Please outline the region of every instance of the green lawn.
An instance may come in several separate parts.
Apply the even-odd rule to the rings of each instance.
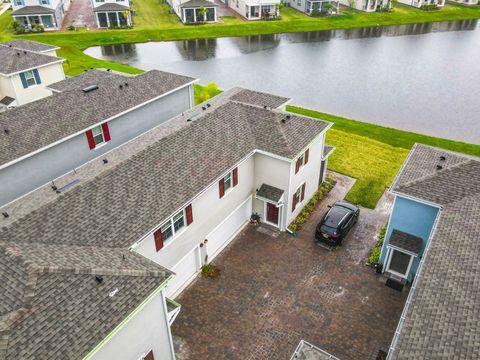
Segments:
[[[476,145],[418,134],[348,119],[311,110],[288,106],[287,110],[296,113],[333,122],[333,127],[327,134],[327,143],[336,147],[335,151],[329,159],[329,169],[358,179],[346,198],[349,201],[370,208],[374,207],[386,188],[390,186],[409,151],[416,142],[474,155],[480,156],[480,145]]]
[[[315,18],[307,16],[290,8],[281,8],[282,20],[274,21],[243,21],[231,18],[222,18],[223,23],[202,25],[198,26],[181,24],[175,14],[170,14],[166,5],[161,4],[159,0],[143,0],[134,2],[134,8],[138,14],[134,19],[136,25],[133,29],[123,30],[100,30],[68,32],[60,32],[26,35],[21,36],[26,38],[52,44],[62,47],[58,54],[69,60],[64,69],[71,76],[93,67],[106,67],[121,71],[135,73],[140,70],[123,65],[115,64],[93,59],[83,54],[84,49],[91,46],[124,43],[169,40],[179,40],[201,38],[294,32],[387,25],[480,18],[480,7],[468,7],[450,4],[438,11],[425,11],[402,5],[395,4],[393,11],[386,13],[365,13],[347,10],[338,16]],[[13,37],[10,27],[10,15],[6,13],[0,17],[0,40],[7,40]]]

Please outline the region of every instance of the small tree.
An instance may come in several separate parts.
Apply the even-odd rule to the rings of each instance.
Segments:
[[[330,14],[333,7],[331,3],[329,2],[323,5],[323,10],[324,8],[325,13]]]
[[[14,20],[12,23],[12,27],[14,31],[17,34],[22,33],[26,30],[24,28],[18,21]]]
[[[202,16],[203,20],[202,22],[205,22],[207,18],[208,12],[209,10],[203,6],[200,6],[199,10],[199,14]]]

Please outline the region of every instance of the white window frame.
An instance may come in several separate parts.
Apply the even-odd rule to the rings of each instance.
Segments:
[[[163,223],[160,227],[160,230],[162,234],[162,238],[165,245],[168,241],[169,242],[180,234],[187,228],[186,213],[185,209],[182,209],[175,214],[169,219]],[[175,223],[174,219],[176,219],[180,214],[183,219],[183,225],[175,231]],[[162,229],[168,225],[171,229],[172,235],[167,238],[164,237],[164,232]]]
[[[306,156],[306,151],[296,160],[299,161],[300,161],[300,165],[297,173],[301,171],[300,170],[304,168],[306,164],[305,162]]]
[[[298,208],[296,207],[304,201],[301,198],[301,196],[302,186],[307,183],[303,182],[296,190],[295,193],[296,201],[295,210]]]
[[[230,193],[233,189],[234,188],[233,181],[233,171],[229,171],[223,178],[224,190],[224,196],[225,196]],[[229,188],[227,189],[226,185],[226,181],[227,177],[230,184]]]
[[[413,259],[417,256],[415,256],[410,253],[401,250],[395,247],[391,247],[389,246],[388,260],[385,272],[389,272],[402,278],[407,279],[410,273],[411,268],[413,263]],[[398,273],[397,271],[393,270],[390,269],[390,265],[394,250],[395,251],[397,251],[409,256],[410,256],[409,265],[408,263],[407,269],[405,274]]]
[[[93,138],[95,145],[95,149],[100,147],[106,144],[105,137],[103,129],[101,125],[100,125],[91,129]],[[102,141],[97,143],[96,138],[96,137],[100,136],[101,134]],[[97,134],[95,133],[97,130]]]
[[[38,85],[34,74],[33,70],[29,70],[31,71],[26,71],[23,73],[28,86],[28,88],[30,88],[34,86]],[[33,82],[31,85],[30,80],[34,81]]]
[[[50,4],[49,0],[40,0],[40,5],[50,5]]]

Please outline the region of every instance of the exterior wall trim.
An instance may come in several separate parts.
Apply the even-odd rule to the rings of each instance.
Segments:
[[[33,156],[41,152],[57,145],[75,137],[106,122],[108,122],[126,114],[155,101],[162,98],[167,96],[188,86],[192,85],[198,81],[198,78],[186,84],[147,101],[131,108],[123,112],[114,115],[110,117],[70,135],[50,144],[18,158],[4,164],[0,166],[0,170],[1,170],[16,163]]]

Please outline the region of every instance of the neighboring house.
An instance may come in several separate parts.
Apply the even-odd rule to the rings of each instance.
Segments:
[[[101,246],[70,246],[37,242],[34,237],[26,237],[21,241],[17,238],[15,242],[5,241],[0,244],[0,272],[2,280],[0,284],[0,359],[124,359],[175,360],[171,339],[170,325],[180,309],[178,304],[165,298],[165,286],[173,274],[168,270],[126,249],[108,248]]]
[[[12,0],[12,15],[13,19],[23,25],[26,29],[30,29],[35,25],[39,25],[43,26],[45,30],[57,30],[61,28],[62,23],[64,16],[70,5],[70,0]]]
[[[430,6],[443,7],[445,4],[445,0],[398,0],[398,2],[404,4],[412,6],[417,8],[421,8],[425,6]]]
[[[291,7],[297,10],[305,13],[309,15],[329,14],[339,14],[339,9],[340,1],[328,0],[287,0],[286,4]]]
[[[250,220],[252,213],[257,212],[263,221],[282,231],[296,217],[321,184],[326,170],[325,133],[331,127],[330,123],[288,113],[281,110],[289,99],[248,90],[236,88],[225,92],[210,101],[171,119],[123,145],[56,180],[55,184],[61,189],[59,194],[47,185],[1,208],[4,217],[0,221],[5,230],[0,238],[14,242],[31,238],[40,243],[62,246],[100,246],[104,248],[128,248],[173,271],[175,275],[165,288],[165,295],[174,298],[198,273],[202,265],[214,258]]]
[[[96,21],[99,28],[124,27],[128,27],[133,25],[132,19],[131,4],[130,0],[91,0]]]
[[[147,131],[170,118],[194,106],[193,91],[194,79],[187,77],[154,70],[135,76],[127,76],[100,70],[94,70],[50,85],[53,95],[8,111],[0,113],[1,140],[0,145],[0,181],[2,188],[0,195],[0,205],[8,203],[101,155]]]
[[[390,9],[392,5],[391,0],[339,0],[341,5],[348,6],[361,11],[370,12],[381,11]]]
[[[396,196],[381,255],[381,261],[384,271],[398,281],[407,280],[413,283],[389,352],[388,359],[438,358],[459,358],[470,359],[477,358],[480,351],[480,334],[478,324],[480,311],[478,275],[480,271],[480,249],[479,245],[480,225],[480,158],[465,155],[423,145],[415,144],[390,190]]]
[[[167,0],[168,3],[172,8],[183,23],[201,23],[206,22],[210,23],[217,22],[217,11],[218,5],[215,4],[213,0]]]
[[[279,7],[281,0],[220,0],[228,6],[233,9],[242,16],[249,20],[272,19],[277,19],[280,15]]]
[[[475,5],[479,4],[479,1],[477,0],[451,0],[453,1],[461,4],[468,5]]]
[[[32,41],[22,40],[13,40],[5,43],[0,43],[0,113],[4,110],[28,103],[51,95],[52,91],[47,88],[48,85],[65,79],[65,75],[62,67],[63,59],[56,56],[57,47]]]

